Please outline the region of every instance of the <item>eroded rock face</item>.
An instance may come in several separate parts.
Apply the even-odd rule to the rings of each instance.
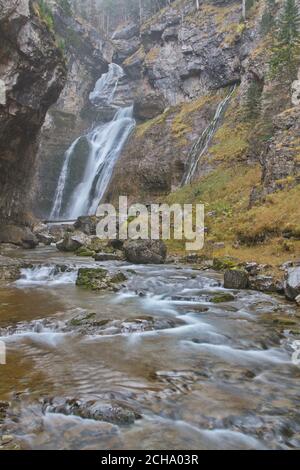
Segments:
[[[300,106],[295,106],[279,114],[274,120],[275,133],[268,145],[262,161],[263,167],[263,173],[262,180],[264,193],[270,193],[284,188],[288,182],[291,185],[300,183],[300,163],[298,157],[298,150],[300,130]]]
[[[10,0],[0,0],[0,40],[1,44],[0,65],[0,176],[0,219],[4,220],[11,219],[21,221],[26,218],[27,205],[30,192],[30,183],[34,170],[37,146],[37,136],[42,125],[48,108],[56,101],[64,85],[66,73],[62,54],[55,44],[53,35],[35,12],[32,1],[26,0],[18,0],[14,2]]]
[[[129,240],[124,243],[124,250],[126,259],[130,262],[137,264],[161,264],[165,262],[167,254],[167,250],[166,246],[164,242],[160,240]]]

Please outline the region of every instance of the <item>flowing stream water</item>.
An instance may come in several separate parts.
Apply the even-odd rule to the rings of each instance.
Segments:
[[[23,270],[21,279],[14,283],[0,285],[0,340],[5,342],[7,349],[7,365],[0,365],[0,399],[12,402],[4,427],[13,434],[23,448],[46,449],[270,449],[292,449],[300,446],[300,397],[299,390],[300,368],[291,361],[293,343],[300,331],[299,309],[282,298],[252,291],[232,291],[234,300],[219,304],[211,303],[211,297],[224,292],[221,275],[211,271],[202,272],[191,266],[164,265],[132,266],[124,262],[96,263],[88,259],[59,253],[52,246],[28,253],[18,249],[10,255],[27,259],[33,266]],[[41,405],[46,396],[98,401],[130,408],[141,417],[128,424],[111,423],[48,410]],[[96,293],[75,286],[77,268],[94,264],[112,270],[122,270],[128,278],[120,292]],[[78,315],[94,320],[78,329]]]
[[[64,155],[64,161],[54,197],[54,201],[50,216],[50,220],[75,219],[82,215],[94,215],[100,202],[104,195],[110,181],[114,167],[127,140],[135,125],[133,117],[133,106],[126,107],[116,107],[115,115],[112,121],[97,126],[90,132],[74,141]],[[90,101],[94,106],[111,105],[118,87],[119,80],[125,75],[122,68],[116,64],[110,64],[109,71],[98,80],[93,91],[90,95]],[[84,166],[84,169],[72,192],[68,190],[69,179],[72,178],[71,165],[76,165],[77,149],[78,143],[84,138],[89,150]]]

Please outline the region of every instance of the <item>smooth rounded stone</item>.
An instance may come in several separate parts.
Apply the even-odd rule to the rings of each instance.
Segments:
[[[295,299],[295,300],[298,306],[299,305],[300,307],[300,295],[298,295]]]
[[[111,261],[109,260],[116,261],[121,260],[122,258],[119,254],[113,253],[96,253],[94,256],[95,261]]]
[[[142,416],[137,412],[131,409],[115,404],[109,404],[98,401],[86,401],[74,398],[57,398],[43,399],[42,409],[44,413],[61,413],[61,414],[78,416],[84,419],[91,419],[99,421],[103,421],[118,425],[126,425],[133,424],[136,419],[141,419]]]
[[[0,227],[0,243],[11,243],[15,245],[20,246],[26,249],[32,249],[36,247],[39,243],[37,238],[35,235],[28,227],[11,224],[2,224]]]
[[[249,282],[249,277],[247,272],[243,270],[239,269],[229,269],[225,271],[224,276],[224,288],[233,289],[244,289],[248,288]]]
[[[122,286],[120,284],[128,279],[123,272],[119,272],[111,274],[106,270],[102,268],[79,268],[76,285],[83,287],[87,289],[99,291],[104,290],[110,290],[115,291],[119,290]]]
[[[21,273],[20,271],[23,265],[21,261],[19,260],[0,255],[0,281],[13,281],[19,279]]]
[[[167,254],[167,250],[166,246],[164,242],[160,240],[140,240],[129,240],[124,243],[124,250],[126,259],[130,262],[136,264],[162,264],[165,262]]]
[[[293,300],[300,295],[300,267],[294,267],[287,270],[286,278],[284,284],[284,291],[285,295],[289,300]]]
[[[73,252],[77,250],[83,246],[88,245],[89,241],[90,241],[89,237],[82,232],[78,231],[76,231],[72,233],[67,233],[65,234],[63,239],[59,241],[56,245],[59,251]]]

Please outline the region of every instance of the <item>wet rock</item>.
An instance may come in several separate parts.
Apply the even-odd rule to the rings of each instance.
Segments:
[[[98,313],[81,313],[68,321],[62,331],[75,331],[78,333],[85,335],[117,335],[124,334],[141,333],[151,331],[168,329],[185,324],[182,320],[178,319],[162,318],[153,317],[144,315],[137,318],[130,318],[123,320],[115,320],[103,319]]]
[[[161,94],[153,92],[145,95],[140,95],[135,99],[134,106],[134,116],[138,119],[143,121],[144,120],[152,119],[157,116],[163,113],[164,109],[165,109],[166,105],[164,98]]]
[[[298,295],[295,299],[296,302],[299,307],[300,305],[300,295]]]
[[[74,398],[51,398],[49,399],[44,399],[42,407],[44,413],[61,413],[61,414],[78,416],[84,419],[92,419],[98,421],[103,421],[118,425],[126,425],[133,424],[136,419],[141,419],[141,415],[134,410],[112,403],[109,404],[94,400],[86,401]]]
[[[56,224],[54,225],[50,225],[48,228],[48,234],[54,238],[54,242],[58,242],[63,239],[66,233],[69,233],[74,232],[74,225],[64,224],[58,225],[60,224]]]
[[[84,288],[98,291],[105,290],[110,290],[115,291],[119,290],[122,286],[120,284],[128,279],[122,272],[118,272],[113,274],[108,273],[108,271],[104,269],[100,268],[95,269],[91,268],[79,268],[76,284],[78,286],[84,287]]]
[[[19,279],[20,275],[21,275],[20,271],[23,265],[21,261],[4,256],[0,255],[0,281],[13,281]]]
[[[251,276],[249,279],[249,288],[255,290],[265,292],[275,292],[282,293],[283,291],[283,283],[279,280],[276,279],[272,276],[262,275],[259,275],[255,276]]]
[[[296,268],[291,268],[287,270],[286,278],[284,284],[284,291],[285,295],[289,300],[293,300],[298,296],[300,295],[300,267],[294,267]]]
[[[38,239],[28,227],[15,225],[16,224],[2,224],[0,228],[0,243],[11,243],[15,245],[20,246],[26,249],[31,249],[35,248],[38,244]]]
[[[90,240],[89,237],[82,232],[78,231],[76,231],[72,233],[66,233],[63,239],[59,241],[56,245],[59,251],[73,252],[77,250],[83,246],[88,244]]]
[[[217,303],[229,302],[235,300],[235,296],[229,293],[224,293],[215,296],[210,299],[210,302],[212,303],[219,304]]]
[[[160,240],[129,240],[124,243],[124,250],[127,261],[137,264],[161,264],[165,262],[167,254],[167,250],[166,246],[164,242]]]
[[[113,253],[96,253],[94,256],[95,261],[108,261],[112,260],[113,261],[117,261],[122,259],[122,255],[121,254]]]
[[[43,245],[49,246],[53,243],[55,242],[55,238],[48,233],[46,232],[40,232],[42,233],[37,233],[36,236],[39,242],[40,243],[45,244]]]
[[[249,284],[249,277],[247,272],[241,269],[229,269],[225,271],[224,276],[224,287],[230,289],[244,289],[248,288]]]
[[[89,236],[94,235],[96,235],[96,230],[97,224],[99,221],[98,217],[92,216],[82,216],[77,219],[74,225],[75,229],[80,231]]]

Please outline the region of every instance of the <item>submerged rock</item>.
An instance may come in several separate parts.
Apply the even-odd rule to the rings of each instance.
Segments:
[[[111,274],[106,270],[101,268],[79,268],[76,284],[78,286],[84,287],[84,288],[98,291],[105,290],[110,290],[115,291],[119,290],[122,286],[120,284],[128,279],[122,272]]]
[[[210,302],[217,304],[218,303],[229,302],[235,300],[235,296],[229,293],[224,293],[215,296],[210,299]]]
[[[224,276],[224,287],[230,289],[245,289],[249,287],[249,277],[247,272],[241,269],[229,269],[225,271]]]
[[[124,250],[127,261],[137,264],[162,264],[165,262],[167,254],[167,250],[166,246],[164,242],[160,240],[129,240],[124,243]]]
[[[142,416],[137,412],[129,408],[112,403],[109,404],[94,400],[86,401],[74,398],[64,398],[54,397],[56,398],[44,399],[43,402],[43,413],[61,413],[61,414],[78,416],[84,419],[91,419],[99,421],[103,421],[118,425],[126,425],[133,424],[136,419],[141,419]]]

